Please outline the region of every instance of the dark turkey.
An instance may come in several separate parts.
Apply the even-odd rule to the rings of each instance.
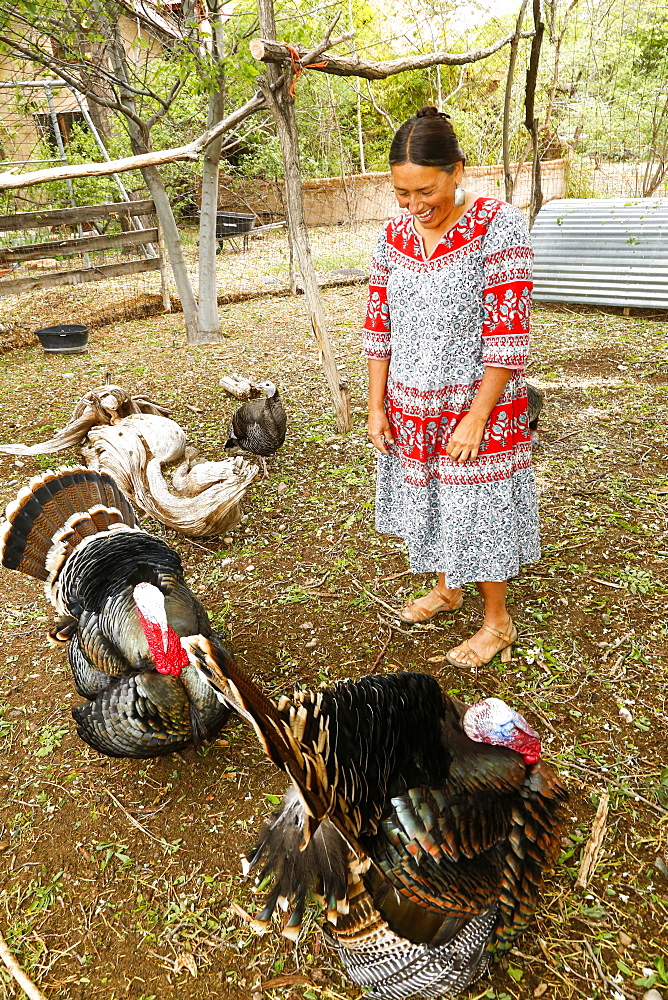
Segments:
[[[527,381],[528,415],[529,425],[531,433],[531,440],[533,448],[538,448],[540,445],[540,440],[537,428],[544,401],[544,395],[541,390]]]
[[[340,683],[328,690],[298,692],[274,704],[233,664],[222,662],[211,642],[195,636],[183,641],[197,667],[223,700],[234,707],[253,725],[269,758],[290,776],[293,786],[247,856],[247,868],[259,866],[258,882],[273,876],[273,887],[253,925],[264,933],[277,905],[293,909],[282,934],[297,937],[308,892],[315,893],[327,911],[327,934],[351,977],[372,998],[452,997],[483,974],[491,956],[507,951],[530,921],[544,874],[558,855],[562,806],[568,794],[553,770],[540,760],[540,740],[521,715],[493,697],[470,707],[443,694],[436,680],[426,674],[404,673]]]
[[[165,542],[141,530],[129,502],[111,477],[81,467],[43,474],[32,481],[6,509],[6,520],[0,527],[0,553],[2,565],[44,581],[46,595],[61,617],[50,633],[54,640],[68,643],[68,657],[77,692],[89,701],[72,710],[82,740],[108,756],[146,758],[167,754],[216,735],[230,716],[229,707],[223,706],[190,663],[178,637],[198,632],[209,637],[224,660],[227,653],[212,633],[207,614],[185,584],[180,558]]]
[[[266,477],[266,466],[265,457],[272,455],[281,447],[285,439],[287,423],[287,417],[276,386],[270,380],[258,384],[266,395],[248,400],[235,410],[232,416],[228,431],[228,439],[225,445],[225,449],[239,448],[258,456]]]

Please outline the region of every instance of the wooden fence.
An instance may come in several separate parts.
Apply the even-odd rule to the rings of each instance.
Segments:
[[[0,268],[7,268],[10,273],[0,278],[0,296],[14,295],[58,286],[103,280],[136,273],[157,270],[161,271],[164,300],[167,286],[163,257],[159,250],[159,231],[157,225],[144,227],[142,219],[155,213],[153,200],[109,203],[60,209],[17,213],[0,217],[0,232],[29,232],[46,228],[77,227],[78,233],[67,238],[55,233],[54,238],[15,246],[0,246]],[[130,260],[66,270],[51,271],[39,276],[13,277],[13,265],[48,258],[59,258],[80,255],[87,261],[87,254],[94,251],[101,252],[122,249],[143,254]],[[82,223],[90,224],[102,220],[120,222],[121,233],[109,234],[97,231],[90,235],[82,235]]]

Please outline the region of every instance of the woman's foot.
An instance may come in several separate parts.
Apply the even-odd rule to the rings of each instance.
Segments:
[[[510,648],[517,638],[518,633],[509,615],[507,619],[501,626],[484,623],[477,633],[456,647],[450,650],[446,655],[447,662],[454,666],[475,669],[487,665],[498,653]]]
[[[408,624],[425,623],[439,614],[444,612],[458,610],[463,606],[463,594],[461,588],[441,590],[435,586],[432,591],[403,608],[399,615],[401,621]]]

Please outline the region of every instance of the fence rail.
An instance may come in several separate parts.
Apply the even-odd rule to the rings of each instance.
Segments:
[[[0,297],[41,290],[53,287],[105,280],[126,275],[156,270],[160,270],[163,275],[163,295],[166,280],[161,256],[155,250],[159,235],[157,226],[138,228],[140,217],[154,214],[155,210],[153,200],[119,202],[60,209],[51,209],[0,216],[0,232],[33,232],[38,229],[72,226],[104,220],[120,222],[123,231],[119,233],[97,233],[93,235],[74,235],[65,239],[60,233],[52,240],[42,240],[17,246],[0,246],[0,264],[10,267],[9,276],[0,277]],[[87,266],[79,269],[59,270],[40,275],[14,276],[14,268],[21,263],[52,258],[70,257],[81,254]],[[104,263],[104,259],[96,266],[90,266],[89,253],[124,250],[137,252],[141,247],[144,255],[128,261]]]

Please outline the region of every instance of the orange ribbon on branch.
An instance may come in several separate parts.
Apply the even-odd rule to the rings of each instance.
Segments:
[[[305,69],[312,68],[324,68],[328,65],[328,61],[316,62],[305,65],[301,65],[300,61],[301,57],[297,49],[289,43],[284,43],[290,55],[294,76],[289,88],[289,94],[294,100],[295,96],[295,85],[299,77]]]

